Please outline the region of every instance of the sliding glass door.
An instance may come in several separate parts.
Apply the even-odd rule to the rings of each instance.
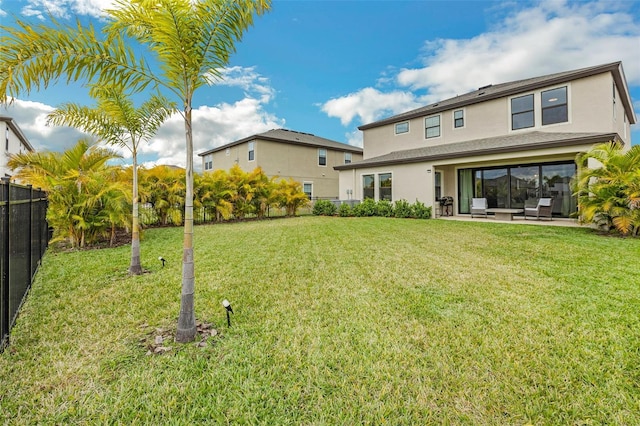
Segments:
[[[553,215],[560,217],[568,217],[577,211],[576,199],[571,195],[570,182],[576,172],[576,165],[571,161],[561,163],[551,163],[516,165],[505,167],[458,169],[458,186],[459,214],[469,213],[469,206],[468,201],[473,197],[482,197],[487,198],[489,208],[522,208],[536,205],[539,198],[544,197],[553,197]]]

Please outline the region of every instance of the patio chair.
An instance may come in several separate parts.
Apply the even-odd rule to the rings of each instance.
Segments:
[[[488,204],[486,198],[472,198],[470,207],[472,219],[476,215],[483,215],[486,219],[487,215],[487,210]]]
[[[524,215],[525,221],[529,215],[529,217],[534,217],[538,220],[543,217],[547,217],[552,221],[552,214],[553,198],[540,198],[537,203],[536,207],[524,207]]]

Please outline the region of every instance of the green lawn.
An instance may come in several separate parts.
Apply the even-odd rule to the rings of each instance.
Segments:
[[[162,355],[146,355],[156,335],[176,327],[181,281],[182,229],[147,229],[142,245],[143,265],[151,272],[139,277],[128,277],[129,248],[47,254],[13,333],[11,345],[0,357],[0,424],[189,423],[278,424],[639,424],[640,418],[640,240],[599,236],[587,229],[431,220],[305,217],[196,227],[196,316],[219,331],[202,347],[164,342],[172,349]],[[221,300],[230,299],[235,313],[228,329]],[[157,259],[161,254],[168,260],[164,269]]]

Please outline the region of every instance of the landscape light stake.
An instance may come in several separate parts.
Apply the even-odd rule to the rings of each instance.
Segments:
[[[223,300],[222,304],[226,310],[227,322],[229,328],[231,326],[230,317],[230,313],[234,313],[233,312],[231,305],[229,301],[225,299],[226,300]]]
[[[158,257],[158,258],[162,263],[162,267],[166,266],[165,265],[166,260],[161,256]]]

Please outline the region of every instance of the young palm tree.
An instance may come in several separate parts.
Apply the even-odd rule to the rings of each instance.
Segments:
[[[132,168],[133,176],[131,262],[129,268],[129,273],[139,275],[143,272],[140,255],[139,214],[138,162],[137,158],[138,148],[142,142],[148,142],[156,133],[158,129],[174,110],[173,104],[161,95],[154,95],[139,108],[135,108],[132,100],[122,91],[122,87],[112,86],[97,86],[92,89],[92,95],[97,101],[97,105],[93,108],[71,103],[64,104],[48,115],[48,124],[72,126],[94,135],[107,143],[125,148],[131,152],[133,164]]]
[[[178,342],[192,341],[196,333],[194,302],[195,274],[193,252],[193,166],[192,109],[193,97],[196,90],[221,78],[222,72],[235,48],[235,42],[241,39],[245,31],[253,22],[254,14],[262,14],[270,8],[270,0],[116,0],[116,9],[107,11],[109,21],[105,27],[105,38],[100,40],[93,27],[84,28],[79,22],[74,26],[65,26],[53,21],[53,27],[45,25],[33,26],[18,20],[15,27],[2,27],[3,38],[0,44],[0,100],[4,101],[34,89],[47,86],[64,76],[69,80],[88,79],[103,85],[118,83],[136,90],[143,90],[148,87],[163,87],[180,99],[185,126],[186,144],[186,188],[181,305],[176,336]],[[126,40],[132,40],[148,50],[158,63],[158,68],[153,68],[128,45]]]
[[[574,195],[578,196],[579,212],[583,221],[595,223],[607,229],[616,229],[623,234],[637,234],[640,230],[640,146],[634,146],[624,153],[619,143],[604,143],[596,146],[588,152],[578,155],[576,161],[578,165],[577,179],[573,183]]]
[[[73,247],[78,246],[82,247],[100,234],[106,231],[106,224],[124,225],[129,219],[109,209],[120,210],[122,205],[128,203],[126,196],[129,190],[106,165],[108,161],[119,157],[115,152],[94,146],[85,140],[80,140],[76,145],[63,153],[47,152],[31,152],[12,155],[8,165],[16,170],[14,177],[47,191],[49,199],[47,218],[56,231],[56,238],[68,238]]]

